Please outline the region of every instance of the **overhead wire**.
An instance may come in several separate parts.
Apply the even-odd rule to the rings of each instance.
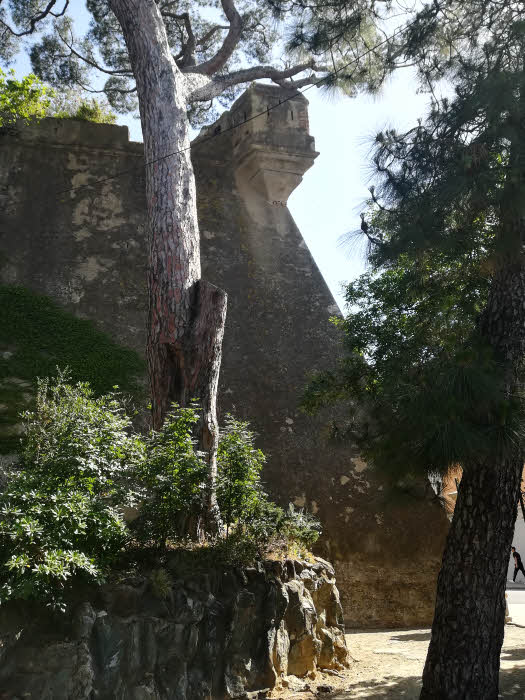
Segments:
[[[278,103],[269,106],[264,110],[218,132],[197,140],[188,146],[151,160],[127,170],[120,171],[110,176],[62,190],[53,193],[58,197],[82,189],[95,187],[117,178],[134,172],[139,169],[147,168],[169,158],[183,153],[194,148],[199,147],[206,143],[246,124],[266,114],[311,89],[320,85],[327,80],[348,68],[393,39],[399,34],[413,24],[416,20],[404,25],[387,37],[339,68],[329,73],[301,90],[297,90],[292,94],[282,98]]]

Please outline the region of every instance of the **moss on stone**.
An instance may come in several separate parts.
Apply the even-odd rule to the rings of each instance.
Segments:
[[[19,414],[31,405],[36,378],[54,375],[57,367],[69,367],[73,380],[88,381],[96,393],[104,393],[117,384],[120,390],[137,398],[143,398],[144,390],[141,379],[145,373],[145,363],[134,350],[120,346],[88,320],[79,319],[63,309],[50,298],[37,294],[23,287],[0,286],[0,454],[16,452],[19,442]]]

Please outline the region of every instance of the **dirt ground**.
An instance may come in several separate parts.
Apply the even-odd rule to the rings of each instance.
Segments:
[[[290,678],[288,687],[272,694],[271,698],[284,698],[298,700],[310,700],[314,698],[326,698],[330,700],[345,700],[361,698],[378,700],[387,698],[409,700],[418,700],[421,684],[420,680],[430,636],[430,629],[413,629],[397,631],[351,631],[346,637],[349,650],[354,660],[349,669],[337,674],[317,674],[315,678],[299,679]],[[501,659],[500,684],[500,698],[525,698],[525,627],[509,624],[506,628],[505,638]]]

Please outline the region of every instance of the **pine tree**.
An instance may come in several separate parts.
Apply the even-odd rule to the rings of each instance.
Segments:
[[[120,112],[139,107],[144,142],[149,233],[149,260],[148,267],[149,309],[147,354],[154,429],[159,429],[173,402],[185,407],[195,397],[201,402],[200,446],[209,455],[210,483],[210,513],[216,513],[214,490],[218,433],[216,414],[216,398],[226,311],[226,294],[201,278],[199,237],[194,178],[190,153],[190,122],[211,116],[216,98],[222,106],[231,101],[240,85],[259,79],[271,79],[275,84],[295,90],[315,82],[328,71],[308,54],[293,65],[285,55],[282,69],[268,64],[279,36],[267,7],[251,0],[242,0],[238,8],[234,0],[221,0],[220,11],[214,2],[188,2],[184,0],[87,0],[91,23],[85,37],[75,37],[74,11],[76,3],[69,0],[51,0],[46,5],[28,0],[11,0],[0,8],[0,59],[9,60],[16,54],[20,40],[28,45],[35,74],[54,85],[89,87],[93,72],[107,77],[102,89],[113,107]],[[344,61],[347,49],[336,52],[334,61]]]
[[[474,2],[437,2],[424,8],[396,42],[405,59],[414,61],[430,90],[444,76],[452,81],[456,92],[451,101],[435,99],[428,119],[406,133],[387,132],[377,135],[374,161],[378,178],[370,206],[378,211],[363,226],[370,242],[369,259],[377,273],[350,288],[349,302],[360,301],[362,308],[349,316],[344,325],[350,353],[337,373],[317,379],[306,397],[310,405],[347,396],[357,402],[363,397],[365,409],[355,415],[352,430],[371,460],[378,464],[429,473],[460,463],[463,474],[438,581],[436,607],[421,699],[467,698],[485,700],[498,698],[499,657],[503,639],[505,610],[504,593],[525,453],[525,417],[523,399],[523,360],[525,348],[525,273],[523,249],[525,218],[525,10],[520,3]]]

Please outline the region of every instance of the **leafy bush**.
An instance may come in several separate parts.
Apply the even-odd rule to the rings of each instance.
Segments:
[[[249,423],[235,420],[231,415],[227,415],[225,429],[221,432],[217,456],[217,500],[223,521],[228,533],[231,526],[235,521],[244,522],[250,517],[261,498],[262,489],[260,481],[261,473],[265,460],[263,453],[254,447],[254,434],[248,429]]]
[[[257,503],[246,526],[247,534],[260,544],[265,544],[283,535],[286,513],[282,508],[268,499],[265,494]]]
[[[150,577],[150,584],[153,594],[160,599],[165,599],[169,598],[173,585],[173,581],[169,573],[163,568],[157,568],[152,571]]]
[[[70,89],[54,93],[48,112],[48,116],[65,119],[72,119],[102,123],[114,124],[116,121],[116,116],[112,111],[107,102],[101,101],[94,98],[87,98],[78,90]]]
[[[296,510],[291,503],[287,511],[269,500],[261,482],[261,474],[265,459],[264,454],[254,446],[255,437],[247,422],[238,421],[228,414],[225,429],[221,431],[217,459],[218,470],[217,487],[217,500],[226,529],[226,539],[215,546],[224,549],[224,554],[236,561],[263,556],[271,548],[286,551],[295,543],[304,548],[310,548],[317,540],[320,533],[320,523],[315,517],[303,510]],[[236,527],[233,534],[228,534],[232,525]]]
[[[302,509],[297,509],[290,503],[287,511],[269,500],[265,495],[256,505],[248,522],[244,528],[245,536],[254,542],[261,557],[269,550],[280,550],[286,554],[294,544],[303,549],[309,549],[317,540],[321,533],[320,522],[316,517]]]
[[[47,380],[39,380],[35,411],[24,414],[25,430],[21,463],[9,473],[8,487],[0,496],[0,601],[15,598],[40,598],[54,606],[62,606],[62,594],[67,583],[74,575],[82,575],[90,581],[100,580],[127,540],[126,528],[117,506],[129,501],[131,466],[142,459],[144,445],[129,430],[130,423],[116,395],[95,398],[87,384],[70,385],[67,374],[61,373],[52,384]]]
[[[7,126],[14,123],[19,119],[27,121],[34,119],[40,119],[46,116],[46,112],[49,106],[53,91],[45,85],[33,74],[28,75],[20,80],[15,79],[15,70],[10,70],[7,74],[0,68],[0,126]]]
[[[160,430],[143,437],[134,432],[122,397],[113,392],[97,398],[87,383],[72,384],[68,372],[60,372],[55,380],[39,380],[35,411],[23,413],[24,425],[20,462],[8,473],[7,488],[0,496],[0,603],[13,599],[39,599],[54,607],[64,607],[65,593],[75,576],[95,583],[124,561],[124,544],[135,546],[125,554],[130,563],[140,561],[152,545],[164,555],[166,547],[188,549],[186,538],[192,518],[195,523],[203,514],[208,468],[192,434],[199,417],[196,407],[181,408],[174,406]],[[271,549],[302,554],[319,536],[319,523],[314,517],[291,506],[287,511],[272,503],[264,492],[260,479],[265,456],[254,447],[254,436],[246,424],[229,416],[220,440],[218,497],[228,529],[227,535],[200,545],[192,543],[192,558],[211,565],[247,565]],[[134,506],[140,501],[139,516],[129,530],[122,519],[122,506]],[[170,583],[159,568],[152,584],[158,595],[164,595]]]
[[[309,549],[318,539],[321,533],[321,527],[320,522],[313,514],[309,513],[304,509],[295,509],[294,505],[290,503],[287,511],[285,514],[282,526],[286,539],[290,542],[298,543]]]
[[[41,119],[47,116],[111,124],[116,123],[116,116],[106,102],[91,98],[86,98],[79,89],[74,89],[57,91],[44,84],[39,78],[32,74],[27,75],[19,80],[15,78],[15,71],[11,70],[6,74],[0,67],[0,127],[10,125],[21,119],[27,122]]]
[[[192,431],[193,426],[198,420],[198,414],[195,408],[180,408],[175,405],[173,410],[166,418],[160,432],[152,431],[146,440],[146,455],[137,472],[144,498],[141,509],[141,515],[137,523],[137,535],[139,539],[151,542],[158,548],[164,548],[169,539],[177,539],[185,534],[187,522],[189,517],[198,515],[202,505],[207,476],[207,466],[196,449]]]

